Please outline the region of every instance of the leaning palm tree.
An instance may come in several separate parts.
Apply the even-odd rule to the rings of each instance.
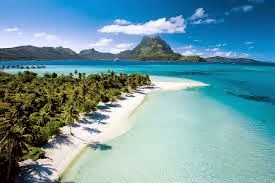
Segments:
[[[73,104],[74,103],[70,102],[63,113],[64,115],[65,123],[69,125],[70,129],[70,134],[73,135],[72,130],[71,128],[75,121],[79,119],[79,112]]]

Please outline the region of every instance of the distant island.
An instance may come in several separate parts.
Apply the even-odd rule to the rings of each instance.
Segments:
[[[29,46],[22,46],[11,48],[4,48],[0,49],[0,61],[6,61],[29,60],[47,60],[70,59],[100,60],[116,59],[125,60],[146,60],[171,61],[194,62],[238,62],[247,63],[256,62],[256,60],[245,58],[236,58],[216,57],[212,57],[204,58],[200,56],[184,56],[178,53],[174,52],[168,44],[162,39],[158,36],[144,36],[141,41],[134,49],[130,50],[123,51],[117,54],[109,53],[103,53],[95,50],[94,48],[90,49],[82,50],[79,54],[68,48],[58,47],[38,47],[27,45]]]
[[[22,66],[16,65],[11,65],[13,66],[7,65],[8,66],[2,65],[4,66],[0,66],[0,71],[6,69],[43,69],[47,67],[42,65],[42,66],[37,65],[39,66],[24,66],[20,65]]]

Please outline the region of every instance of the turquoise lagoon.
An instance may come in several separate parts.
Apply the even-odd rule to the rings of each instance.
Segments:
[[[188,64],[168,62],[154,62],[120,61],[116,62],[110,61],[44,61],[36,62],[30,61],[28,62],[0,62],[0,65],[46,65],[47,69],[35,70],[41,74],[48,72],[53,72],[66,74],[72,72],[76,69],[80,72],[93,73],[111,70],[130,73],[134,72],[149,73],[155,80],[178,81],[184,78],[205,82],[210,86],[177,91],[157,91],[146,96],[145,100],[130,117],[129,121],[133,126],[128,132],[108,142],[103,149],[97,150],[87,147],[68,168],[62,177],[62,182],[72,182],[121,183],[125,182],[136,183],[150,183],[154,182],[165,183],[179,183],[183,182],[190,183],[213,182],[270,183],[275,182],[275,66],[262,64]],[[19,70],[4,70],[13,73]]]

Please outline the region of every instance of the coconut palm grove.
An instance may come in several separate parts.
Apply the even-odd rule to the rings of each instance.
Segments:
[[[87,75],[84,73],[80,73],[76,70],[68,75],[47,74],[40,76],[33,72],[26,71],[15,74],[0,73],[0,82],[1,86],[0,91],[0,137],[1,141],[0,152],[0,172],[1,182],[11,182],[19,170],[18,162],[27,159],[31,159],[35,160],[44,157],[44,152],[40,148],[51,138],[60,132],[59,128],[65,125],[72,126],[79,117],[80,113],[89,113],[96,110],[99,103],[115,102],[120,97],[122,93],[128,93],[142,86],[150,84],[150,80],[148,75],[132,74],[115,74],[113,71],[106,74],[97,74]],[[70,134],[73,135],[73,130]]]

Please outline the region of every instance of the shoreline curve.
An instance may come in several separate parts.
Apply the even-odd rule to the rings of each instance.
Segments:
[[[60,178],[69,165],[75,160],[77,156],[86,146],[91,145],[97,147],[101,146],[108,141],[117,137],[128,131],[131,127],[131,123],[128,123],[128,118],[131,114],[143,101],[146,95],[157,90],[179,90],[189,88],[207,86],[207,84],[197,81],[190,80],[182,82],[175,82],[153,81],[151,86],[138,88],[138,90],[132,93],[122,95],[120,99],[115,103],[100,104],[98,109],[95,113],[86,115],[82,114],[80,120],[72,128],[74,136],[70,135],[68,126],[61,127],[61,134],[55,138],[50,140],[42,149],[45,151],[46,158],[37,160],[38,161],[26,160],[19,163],[21,170],[16,182],[21,182],[22,180],[25,182],[58,182]]]

